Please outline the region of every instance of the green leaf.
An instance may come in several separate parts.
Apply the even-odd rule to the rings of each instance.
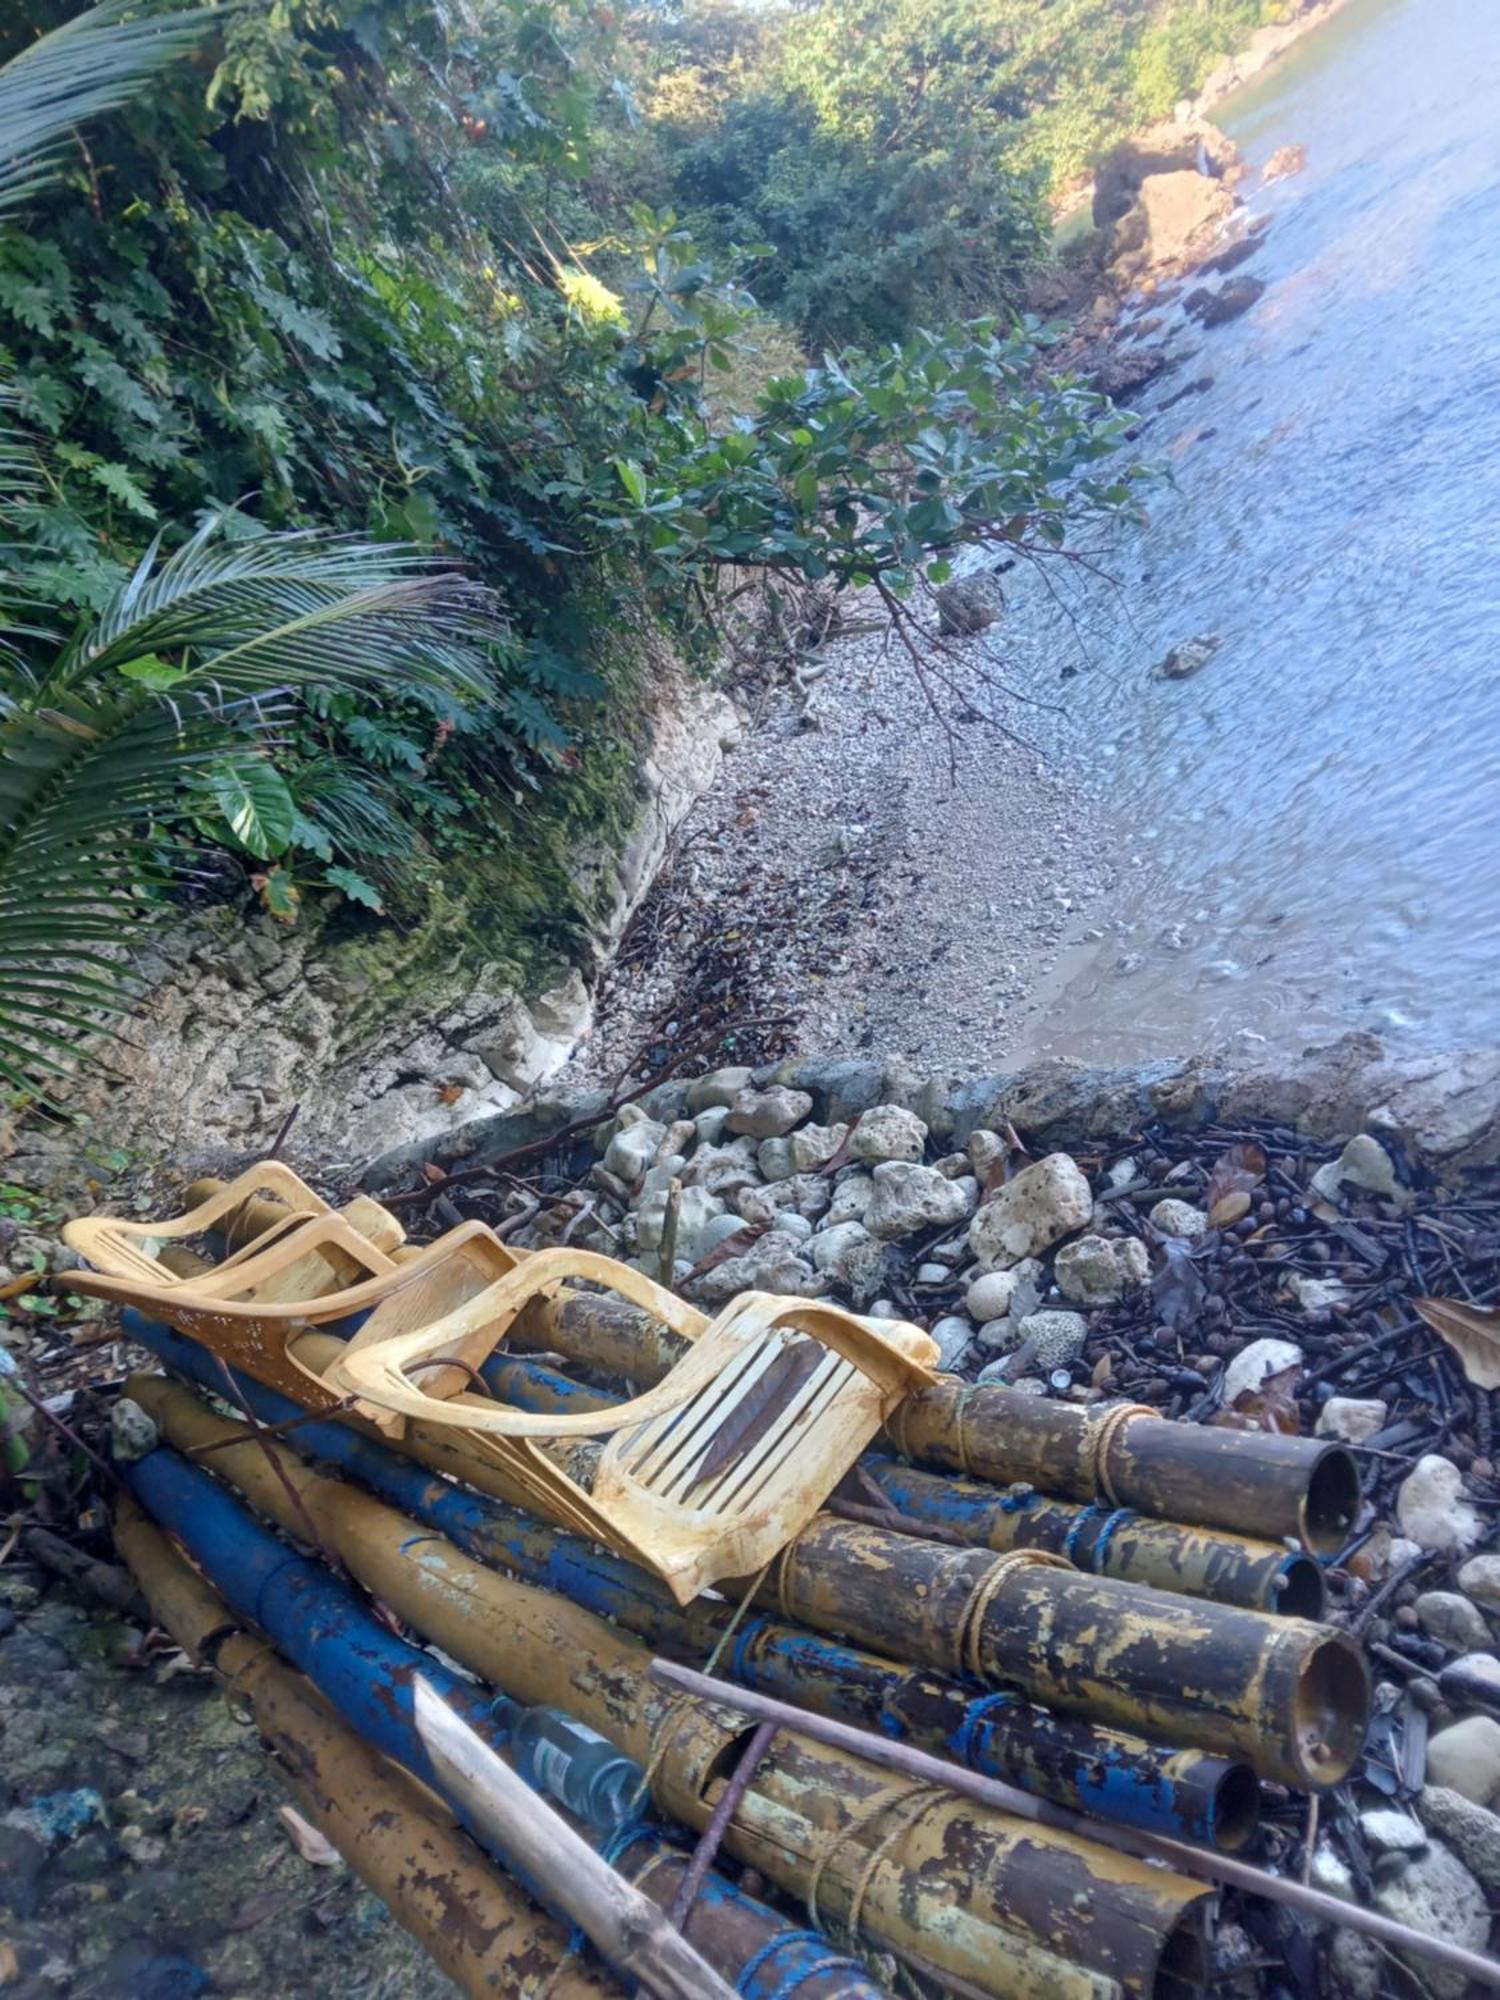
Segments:
[[[297,809],[285,779],[265,758],[253,757],[221,764],[209,774],[208,785],[219,810],[237,842],[254,858],[266,860],[282,853],[292,841],[297,825]]]
[[[96,463],[88,468],[88,477],[138,517],[153,523],[158,517],[158,510],[123,465],[113,462]]]
[[[639,506],[645,506],[648,489],[644,474],[640,466],[632,460],[616,458],[613,462],[621,482],[631,499]]]
[[[300,892],[289,870],[279,866],[255,879],[261,902],[269,914],[277,920],[288,924],[295,922],[300,904]]]
[[[341,866],[334,866],[325,869],[325,880],[329,886],[339,889],[352,901],[377,913],[383,913],[383,904],[380,892],[368,879],[351,869]]]
[[[123,664],[117,670],[122,676],[155,692],[165,691],[187,677],[189,670],[166,661],[153,653]]]

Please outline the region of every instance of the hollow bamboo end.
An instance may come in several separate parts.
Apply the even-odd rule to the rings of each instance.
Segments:
[[[1319,1455],[1309,1477],[1299,1513],[1299,1537],[1310,1554],[1332,1556],[1346,1544],[1353,1532],[1361,1501],[1361,1480],[1352,1453],[1343,1445],[1331,1444]]]
[[[1247,1844],[1259,1826],[1261,1806],[1259,1781],[1252,1767],[1246,1763],[1227,1764],[1216,1782],[1210,1810],[1210,1830],[1213,1846],[1220,1852],[1236,1852]]]
[[[1280,1615],[1304,1619],[1313,1623],[1322,1623],[1327,1613],[1327,1586],[1323,1570],[1311,1556],[1291,1553],[1281,1564],[1273,1581],[1274,1596],[1269,1607]]]
[[[1297,1773],[1296,1782],[1321,1791],[1343,1780],[1362,1751],[1372,1695],[1370,1670],[1361,1648],[1345,1633],[1329,1631],[1323,1634],[1303,1657],[1293,1700],[1293,1739],[1290,1759]]]
[[[1205,1990],[1210,1972],[1209,1958],[1201,1911],[1196,1905],[1189,1905],[1168,1933],[1150,1985],[1150,2000],[1198,2000]]]

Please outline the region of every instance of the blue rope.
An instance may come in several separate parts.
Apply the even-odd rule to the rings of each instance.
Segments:
[[[1011,1693],[1000,1691],[977,1698],[966,1705],[962,1724],[952,1740],[953,1753],[957,1761],[967,1766],[973,1753],[975,1733],[990,1713],[995,1710],[1015,1705],[1017,1697]]]
[[[1094,1574],[1103,1575],[1110,1540],[1117,1530],[1126,1523],[1135,1519],[1137,1515],[1131,1509],[1120,1509],[1112,1513],[1101,1532],[1094,1548],[1092,1565]]]
[[[1092,1522],[1105,1515],[1109,1511],[1098,1505],[1091,1505],[1081,1509],[1064,1543],[1063,1553],[1068,1561],[1076,1565],[1078,1540],[1085,1530]]]
[[[790,1930],[779,1932],[758,1949],[740,1969],[735,1982],[735,1990],[744,1997],[750,1984],[765,1964],[779,1952],[791,1946],[812,1946],[823,1952],[828,1942],[820,1933],[810,1930]],[[857,1960],[841,1957],[823,1957],[809,1969],[798,1969],[789,1974],[766,2000],[775,2000],[818,1972],[830,1968],[847,1968],[863,1972]]]
[[[750,1644],[770,1627],[771,1620],[764,1616],[747,1621],[737,1634],[731,1649],[727,1676],[734,1681],[745,1681],[752,1686],[756,1684],[749,1679],[745,1655]]]
[[[865,1968],[855,1959],[841,1955],[827,1955],[804,1967],[797,1967],[788,1973],[764,2000],[781,2000],[809,1981],[823,1973],[839,1970],[848,1970],[867,1978]]]

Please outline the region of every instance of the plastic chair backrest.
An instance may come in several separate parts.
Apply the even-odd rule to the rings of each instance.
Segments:
[[[899,1322],[873,1321],[797,1298],[744,1293],[712,1321],[634,1270],[590,1252],[540,1251],[440,1321],[417,1328],[394,1292],[329,1368],[326,1382],[403,1417],[454,1427],[499,1464],[527,1505],[657,1571],[683,1603],[720,1577],[750,1574],[768,1561],[807,1523],[903,1397],[928,1380],[938,1349],[920,1329]],[[419,1386],[412,1378],[477,1337],[493,1352],[530,1300],[578,1281],[604,1284],[693,1343],[687,1354],[656,1387],[612,1410],[570,1414],[524,1412],[468,1394],[444,1398],[437,1384]],[[606,1437],[589,1492],[546,1452],[544,1441]]]
[[[329,1410],[345,1400],[318,1372],[299,1361],[293,1347],[300,1334],[370,1312],[400,1288],[403,1310],[430,1319],[448,1313],[513,1269],[519,1258],[483,1222],[466,1222],[414,1257],[397,1262],[373,1246],[336,1213],[307,1217],[305,1228],[287,1233],[269,1247],[247,1246],[256,1254],[237,1257],[208,1278],[191,1284],[142,1278],[82,1270],[68,1274],[70,1285],[85,1294],[132,1307],[199,1342],[226,1362],[313,1410]],[[324,1257],[336,1249],[365,1273],[359,1283],[298,1298],[278,1296],[286,1274]],[[483,1355],[488,1345],[476,1338],[451,1350],[464,1366],[435,1372],[435,1385],[451,1391],[467,1383],[471,1348]],[[377,1415],[384,1428],[399,1430],[383,1409]]]
[[[335,1213],[327,1202],[278,1161],[264,1161],[227,1183],[198,1183],[209,1192],[191,1210],[164,1221],[135,1222],[112,1216],[77,1217],[63,1226],[63,1239],[98,1271],[152,1285],[214,1289],[225,1272],[243,1265],[292,1234],[302,1234],[311,1220]],[[360,1243],[357,1255],[347,1255],[341,1236],[327,1239],[321,1256],[279,1264],[268,1297],[298,1298],[337,1288],[371,1272],[365,1249],[372,1246],[386,1255],[402,1242],[404,1233],[397,1219],[369,1197],[360,1195],[339,1212]],[[254,1236],[217,1261],[206,1265],[185,1259],[178,1270],[161,1258],[161,1250],[197,1236],[229,1232],[237,1220],[253,1212],[258,1226]]]

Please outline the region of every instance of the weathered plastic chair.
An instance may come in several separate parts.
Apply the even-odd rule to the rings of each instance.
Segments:
[[[163,1221],[132,1222],[118,1217],[97,1215],[72,1219],[62,1227],[63,1240],[100,1272],[154,1286],[197,1288],[217,1286],[223,1276],[294,1236],[301,1251],[307,1247],[310,1222],[337,1214],[355,1240],[355,1255],[349,1256],[342,1233],[327,1238],[321,1255],[278,1265],[273,1289],[261,1292],[265,1298],[311,1296],[369,1274],[369,1251],[379,1253],[384,1269],[405,1235],[397,1219],[368,1196],[358,1196],[339,1212],[278,1161],[266,1161],[219,1186],[185,1214]],[[213,1263],[181,1254],[191,1239],[225,1231],[251,1208],[268,1224],[248,1241]]]
[[[299,1358],[294,1348],[301,1335],[364,1315],[389,1300],[393,1309],[385,1325],[423,1326],[452,1311],[514,1269],[519,1257],[479,1221],[466,1222],[414,1255],[396,1261],[325,1205],[324,1213],[302,1213],[297,1227],[275,1232],[275,1242],[262,1237],[200,1278],[177,1279],[126,1240],[134,1259],[127,1275],[110,1269],[70,1271],[70,1289],[140,1311],[197,1341],[229,1364],[313,1410],[327,1410],[344,1401],[343,1393],[327,1386],[320,1369]],[[479,1335],[451,1351],[459,1366],[434,1370],[434,1385],[445,1392],[462,1387],[470,1378],[472,1354],[487,1355],[490,1343]],[[105,1252],[95,1231],[68,1238],[84,1255],[114,1253],[114,1238]],[[357,1274],[355,1282],[328,1285],[333,1259]],[[383,1410],[365,1412],[397,1433],[403,1423]],[[351,1345],[364,1338],[362,1326],[353,1333]]]
[[[743,1293],[712,1321],[639,1273],[600,1255],[561,1249],[538,1251],[455,1310],[423,1327],[398,1289],[329,1368],[326,1384],[403,1417],[452,1427],[496,1462],[524,1505],[655,1570],[684,1604],[719,1578],[754,1574],[805,1526],[903,1397],[930,1380],[936,1345],[915,1325],[864,1319],[805,1299]],[[688,1353],[659,1385],[616,1409],[571,1415],[526,1413],[473,1394],[450,1394],[424,1374],[439,1360],[461,1354],[475,1366],[474,1336],[493,1352],[529,1301],[579,1281],[601,1285],[642,1308],[692,1343]],[[543,1448],[548,1441],[607,1437],[588,1491]]]

